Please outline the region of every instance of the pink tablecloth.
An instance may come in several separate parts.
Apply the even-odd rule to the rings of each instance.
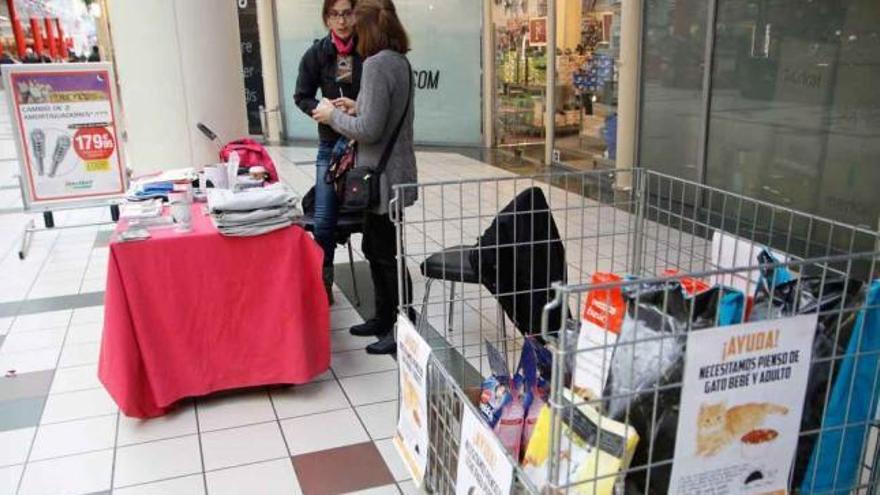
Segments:
[[[98,377],[126,415],[143,418],[162,415],[178,400],[226,389],[272,384],[305,383],[328,369],[330,360],[329,313],[321,276],[322,251],[302,228],[292,227],[258,237],[232,238],[221,236],[198,206],[193,207],[193,233],[179,234],[170,229],[154,229],[151,240],[127,243],[111,242],[103,334]]]

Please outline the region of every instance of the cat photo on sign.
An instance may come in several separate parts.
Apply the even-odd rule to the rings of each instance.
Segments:
[[[778,436],[778,432],[769,428],[763,428],[766,419],[772,415],[786,416],[789,412],[788,408],[770,403],[748,403],[727,408],[726,403],[722,402],[707,404],[701,403],[697,419],[696,455],[700,457],[713,457],[732,442],[737,440],[745,444],[765,443],[773,441]]]

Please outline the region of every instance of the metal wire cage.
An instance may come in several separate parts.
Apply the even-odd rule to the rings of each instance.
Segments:
[[[807,493],[876,493],[878,375],[880,350],[866,344],[880,328],[863,328],[866,314],[880,309],[866,297],[869,282],[878,275],[880,233],[643,169],[482,178],[395,187],[396,199],[416,192],[421,201],[404,212],[393,200],[392,217],[397,228],[399,286],[402,294],[401,313],[414,315],[418,328],[434,350],[429,366],[429,465],[424,488],[437,493],[454,493],[462,411],[475,405],[482,380],[491,373],[486,342],[501,350],[513,372],[527,334],[545,343],[553,358],[547,403],[550,413],[549,457],[539,481],[518,466],[515,471],[516,493],[666,493],[669,489],[688,333],[725,324],[719,299],[731,288],[748,298],[740,313],[741,320],[759,308],[765,319],[815,313],[818,320],[794,467],[787,475],[789,491]],[[640,438],[619,468],[606,472],[597,463],[591,477],[572,469],[570,425],[586,406],[599,412],[597,445],[602,444],[603,422],[624,424],[626,438],[633,430]],[[613,292],[625,295],[629,324],[625,339],[580,347],[576,344],[587,297],[600,291],[609,306]],[[595,394],[571,394],[573,372],[586,356],[607,368],[606,387]],[[689,283],[722,289],[706,305],[688,297]],[[823,466],[833,465],[831,477],[808,464],[826,446]],[[856,473],[844,452],[843,444],[860,446]],[[826,413],[833,397],[844,420],[832,422]],[[616,273],[622,278],[596,283],[594,273]],[[632,378],[640,372],[651,378],[639,381]],[[853,365],[859,371],[843,383]],[[828,453],[826,445],[837,445],[838,452]],[[766,300],[755,300],[760,289]],[[847,441],[825,442],[841,436]]]

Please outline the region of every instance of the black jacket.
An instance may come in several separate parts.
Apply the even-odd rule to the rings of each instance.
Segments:
[[[533,187],[522,192],[498,214],[492,224],[483,234],[479,242],[480,248],[471,252],[470,261],[472,266],[479,267],[481,282],[499,301],[505,312],[524,335],[540,334],[540,323],[544,305],[554,297],[554,291],[550,288],[553,282],[565,282],[566,276],[565,250],[545,197],[541,188]],[[559,330],[561,313],[558,309],[550,314],[548,327],[552,331]]]
[[[362,69],[362,59],[358,53],[353,51],[353,64],[352,83],[336,83],[336,65],[337,51],[329,34],[326,37],[315,41],[302,57],[294,95],[294,102],[304,113],[310,117],[312,112],[318,104],[317,93],[320,88],[322,98],[334,99],[343,96],[355,100],[359,92]],[[334,140],[340,137],[330,126],[318,124],[320,140]]]

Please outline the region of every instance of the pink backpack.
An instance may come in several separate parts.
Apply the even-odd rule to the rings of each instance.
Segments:
[[[269,182],[276,182],[280,179],[273,161],[265,147],[252,139],[243,138],[227,143],[220,152],[220,159],[225,162],[228,160],[230,153],[234,151],[238,153],[240,161],[240,167],[263,166],[266,170],[269,176]]]

